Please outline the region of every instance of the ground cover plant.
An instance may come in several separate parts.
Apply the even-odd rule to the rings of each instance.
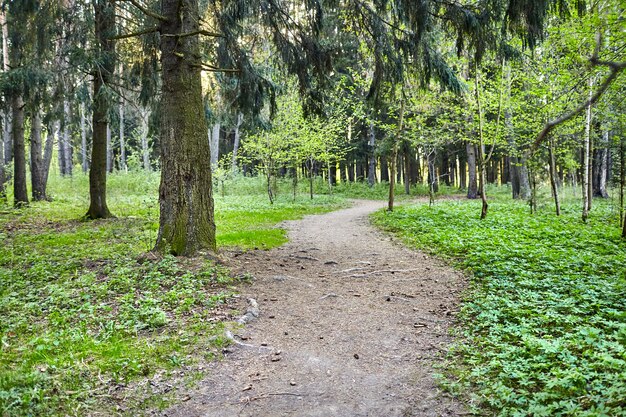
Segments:
[[[69,179],[51,178],[50,194],[54,201],[33,203],[25,209],[0,208],[0,416],[85,415],[97,408],[106,414],[127,412],[131,415],[148,402],[164,401],[162,390],[151,396],[131,391],[117,396],[117,389],[130,387],[138,381],[160,375],[166,378],[175,371],[212,358],[227,341],[223,339],[223,326],[236,312],[229,307],[229,300],[237,294],[237,285],[249,279],[246,275],[234,276],[225,268],[204,258],[179,258],[146,254],[154,244],[158,222],[157,191],[159,173],[133,173],[111,176],[109,181],[110,209],[118,218],[89,222],[79,220],[86,210],[87,180],[82,174]],[[222,248],[267,248],[282,244],[286,239],[284,230],[274,227],[278,222],[342,206],[341,198],[331,197],[288,201],[280,199],[270,206],[262,194],[217,197],[218,245]],[[189,371],[186,379],[194,379],[194,373]]]
[[[492,203],[490,216],[482,221],[478,218],[480,203],[475,201],[439,202],[431,208],[425,205],[399,207],[394,213],[379,212],[374,215],[375,223],[401,237],[408,245],[441,255],[472,274],[471,287],[465,298],[459,318],[458,341],[453,347],[445,385],[454,392],[467,398],[477,414],[507,416],[616,416],[626,414],[626,248],[617,226],[617,212],[611,202],[595,201],[588,225],[580,221],[580,203],[569,200],[563,206],[563,216],[555,217],[549,205],[542,206],[536,215],[530,215],[527,203],[499,198]]]

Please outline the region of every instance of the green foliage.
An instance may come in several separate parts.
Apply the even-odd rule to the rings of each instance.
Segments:
[[[215,356],[224,344],[222,319],[228,319],[230,312],[221,307],[236,291],[235,284],[248,278],[232,278],[226,269],[203,259],[158,258],[143,254],[154,246],[158,224],[157,188],[160,174],[138,172],[125,175],[110,175],[109,180],[109,205],[119,218],[88,222],[79,221],[87,204],[87,177],[80,174],[64,180],[52,175],[50,187],[54,202],[35,202],[28,208],[18,210],[0,206],[0,366],[0,416],[84,416],[97,409],[108,415],[114,414],[103,401],[113,387],[125,387],[126,405],[140,410],[144,401],[156,401],[155,394],[139,392],[139,380],[168,373],[172,370]],[[271,207],[260,193],[250,196],[249,189],[243,194],[217,198],[218,245],[269,248],[285,242],[284,231],[275,227],[276,222],[339,207],[341,199],[325,197],[288,204],[282,197]],[[158,398],[160,405],[166,404],[168,398]]]
[[[626,243],[619,237],[615,215],[608,203],[596,202],[590,224],[580,223],[578,205],[565,204],[563,216],[556,218],[547,209],[532,217],[522,202],[492,202],[490,218],[479,221],[477,202],[444,202],[430,208],[426,206],[402,207],[392,213],[378,212],[374,217],[376,224],[399,235],[411,246],[432,251],[454,261],[474,276],[460,314],[461,325],[457,329],[458,340],[453,349],[446,385],[458,394],[472,393],[470,404],[476,404],[478,413],[486,412],[503,416],[616,416],[626,414],[626,273],[624,266]]]

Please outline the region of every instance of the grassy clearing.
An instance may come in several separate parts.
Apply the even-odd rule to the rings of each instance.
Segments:
[[[378,212],[373,218],[378,225],[401,236],[407,244],[444,256],[473,274],[471,287],[463,303],[458,330],[459,339],[454,347],[445,385],[460,396],[471,393],[469,402],[478,414],[506,416],[626,416],[626,242],[620,239],[615,203],[595,200],[589,224],[580,222],[580,204],[569,190],[563,209],[564,214],[558,218],[552,214],[552,206],[545,195],[538,214],[531,216],[525,203],[510,201],[509,197],[499,196],[492,202],[488,219],[479,221],[480,202],[442,202],[432,207],[424,206],[401,207],[393,213]]]
[[[157,405],[168,398],[162,389],[140,382],[152,378],[172,379],[179,369],[193,369],[194,364],[210,359],[221,352],[224,321],[229,321],[235,312],[227,305],[246,276],[232,277],[228,270],[203,259],[158,258],[142,255],[154,246],[158,225],[158,174],[135,173],[126,175],[112,175],[109,180],[109,205],[116,218],[91,222],[79,221],[87,207],[87,177],[80,175],[65,179],[51,178],[50,191],[53,202],[34,203],[23,209],[0,207],[0,396],[0,416],[84,416],[97,409],[107,414],[134,415],[148,404]],[[286,239],[283,230],[274,227],[278,222],[341,207],[343,199],[321,195],[312,201],[300,196],[294,201],[281,195],[275,205],[269,205],[262,193],[216,196],[216,220],[218,224],[218,245],[222,247],[269,248],[282,244]],[[194,379],[193,371],[184,378]]]

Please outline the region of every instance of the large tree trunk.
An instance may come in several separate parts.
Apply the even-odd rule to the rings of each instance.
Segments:
[[[467,149],[467,160],[468,166],[469,184],[467,192],[467,199],[476,199],[478,196],[478,189],[476,167],[476,149],[474,145],[468,142],[466,145]]]
[[[189,255],[203,249],[216,250],[216,245],[211,173],[211,155],[206,133],[208,128],[203,106],[198,35],[199,21],[197,0],[163,0],[161,14],[168,20],[162,23],[161,32],[162,91],[161,148],[160,225],[155,249],[181,255]],[[183,37],[179,34],[193,34]]]
[[[232,158],[231,165],[231,171],[236,173],[237,167],[237,157],[240,144],[240,127],[243,121],[243,113],[238,113],[235,127],[234,132],[234,142]],[[297,179],[297,173],[294,173],[294,175]]]
[[[114,41],[110,39],[115,33],[115,11],[113,2],[106,0],[95,0],[94,4],[95,12],[95,30],[97,47],[100,57],[99,64],[95,69],[93,85],[94,89],[93,98],[93,127],[92,142],[91,165],[89,174],[90,190],[90,206],[85,217],[93,219],[111,217],[106,201],[107,149],[108,114],[110,106],[105,89],[111,80],[115,66],[114,58],[115,48]]]
[[[373,122],[371,122],[369,127],[368,138],[368,156],[369,154],[368,182],[369,186],[371,187],[375,184],[376,180],[376,167],[375,144],[375,128]]]
[[[30,152],[32,195],[32,199],[35,201],[46,200],[46,185],[44,182],[44,163],[42,153],[42,126],[40,110],[36,108],[33,112],[31,119]]]
[[[24,135],[24,103],[21,95],[17,94],[12,99],[13,140],[14,164],[14,205],[17,206],[28,204],[27,184],[26,175],[26,165]]]

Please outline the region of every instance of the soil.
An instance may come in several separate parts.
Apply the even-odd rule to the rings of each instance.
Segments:
[[[466,414],[463,405],[439,390],[433,377],[433,364],[441,361],[451,340],[448,330],[453,323],[461,292],[467,283],[462,274],[429,255],[408,249],[371,226],[367,218],[371,212],[384,206],[384,202],[358,201],[350,208],[283,224],[289,230],[289,244],[269,251],[251,251],[232,258],[232,268],[251,273],[255,278],[254,284],[242,289],[242,295],[258,301],[259,318],[233,331],[236,342],[228,348],[224,359],[210,364],[207,378],[185,395],[185,400],[160,414],[168,417],[221,416],[343,416],[454,416]]]

